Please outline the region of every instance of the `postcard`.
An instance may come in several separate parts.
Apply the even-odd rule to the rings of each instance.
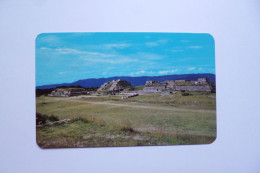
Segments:
[[[134,146],[159,146],[180,145],[211,144],[216,138],[216,88],[215,65],[215,42],[213,37],[206,33],[160,33],[138,32],[88,32],[84,33],[43,33],[38,35],[36,39],[36,88],[36,142],[42,149],[53,148],[111,147]]]

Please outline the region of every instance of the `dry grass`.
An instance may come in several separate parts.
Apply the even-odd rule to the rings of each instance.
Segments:
[[[210,143],[214,141],[215,137],[198,136],[194,135],[182,134],[176,134],[170,135],[164,134],[148,133],[138,132],[127,129],[123,129],[119,127],[115,126],[105,125],[100,125],[94,122],[87,121],[83,121],[79,118],[72,122],[65,124],[57,126],[43,127],[37,127],[37,144],[42,148],[60,148],[83,147],[103,147],[110,146],[108,147],[117,146],[140,146],[163,145],[171,145],[202,144],[206,144]]]
[[[192,96],[182,96],[180,92],[175,95],[164,96],[152,95],[136,97],[123,101],[118,96],[79,98],[38,97],[36,101],[37,112],[48,115],[53,115],[57,117],[61,120],[66,119],[74,119],[73,122],[56,127],[37,128],[37,139],[45,148],[58,147],[75,147],[106,146],[124,146],[147,145],[163,145],[212,143],[216,136],[216,112],[214,112],[214,107],[209,106],[206,110],[213,110],[210,112],[176,111],[166,110],[138,108],[127,107],[128,104],[135,105],[151,105],[161,107],[186,107],[194,109],[198,109],[202,106],[194,106],[187,104],[170,105],[169,103],[180,101],[184,103],[194,102],[194,98],[204,107],[215,104],[215,100],[211,93],[192,93]],[[115,106],[100,104],[91,104],[92,101],[101,103],[107,101],[117,103],[125,103],[126,106]],[[56,141],[56,144],[52,144],[52,141]]]

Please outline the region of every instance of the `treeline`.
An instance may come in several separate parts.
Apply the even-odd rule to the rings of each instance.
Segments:
[[[55,88],[50,88],[52,89],[36,89],[36,97],[43,96],[41,95],[46,95],[46,96],[52,92]]]
[[[75,85],[71,86],[59,86],[55,88],[45,89],[36,89],[36,97],[42,96],[43,95],[48,96],[46,95],[50,94],[53,90],[61,88],[67,89],[65,88],[82,88],[86,90],[87,91],[97,91],[98,87],[85,88],[79,85]]]

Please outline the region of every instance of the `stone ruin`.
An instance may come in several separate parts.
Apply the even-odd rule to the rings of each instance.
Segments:
[[[118,79],[119,80],[115,80],[107,82],[102,85],[101,86],[97,91],[103,91],[114,92],[118,92],[120,91],[132,89],[133,87],[130,83],[124,80]]]
[[[127,99],[133,97],[139,96],[139,94],[137,93],[131,93],[130,95],[122,96],[121,99]]]
[[[212,82],[207,78],[200,78],[196,81],[184,80],[170,80],[162,82],[154,81],[146,81],[146,83],[142,91],[142,92],[146,93],[165,92],[184,91],[198,91],[215,92],[215,84]]]
[[[79,95],[88,94],[87,90],[86,92],[85,89],[81,88],[68,88],[64,89],[58,88],[60,89],[56,89],[51,92],[52,93],[47,95],[50,96],[65,97],[75,96]]]
[[[146,81],[145,85],[143,89],[137,92],[133,93],[135,91],[132,91],[133,87],[129,82],[120,79],[107,82],[102,85],[101,86],[97,91],[102,91],[100,92],[106,93],[115,94],[119,92],[127,95],[126,98],[134,97],[140,95],[138,94],[160,93],[171,93],[177,91],[196,91],[215,92],[215,84],[212,82],[207,78],[200,78],[196,81],[184,80],[168,80],[163,82],[153,81]],[[94,93],[87,92],[84,88],[58,88],[51,92],[52,93],[47,95],[49,96],[68,97],[72,96],[85,95],[90,95]],[[128,93],[124,93],[126,92],[130,92],[130,94]]]

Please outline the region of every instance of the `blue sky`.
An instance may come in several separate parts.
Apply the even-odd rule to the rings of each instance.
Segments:
[[[214,40],[212,36],[208,34],[165,33],[45,33],[37,36],[36,41],[36,86],[61,83],[73,82],[81,79],[120,76],[156,76],[176,74],[207,73],[211,73],[215,74],[215,49]]]

